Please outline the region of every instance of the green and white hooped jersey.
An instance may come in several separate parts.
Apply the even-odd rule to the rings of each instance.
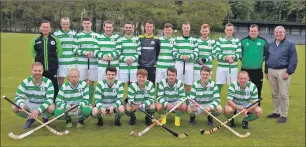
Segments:
[[[130,73],[136,73],[138,69],[138,60],[141,53],[141,48],[139,38],[135,36],[130,37],[132,38],[127,38],[124,36],[123,36],[118,39],[116,46],[117,49],[120,50],[121,54],[119,57],[119,68],[121,73],[128,73],[130,69]],[[126,60],[131,57],[135,60],[134,61],[129,67],[126,63]]]
[[[198,51],[199,53],[197,42],[195,38],[193,37],[183,38],[185,37],[180,36],[175,39],[174,44],[173,55],[176,61],[183,61],[182,56],[185,55],[189,56],[189,58],[188,62],[190,63],[194,63],[194,61],[198,56]]]
[[[59,91],[56,100],[56,106],[63,109],[67,109],[67,105],[75,105],[80,104],[81,107],[91,104],[91,102],[89,102],[89,90],[88,86],[85,81],[78,81],[78,83],[76,87],[73,87],[69,81],[66,81],[59,89]]]
[[[103,104],[108,104],[113,103],[115,108],[117,108],[121,105],[123,105],[123,99],[124,89],[123,85],[119,80],[115,80],[112,86],[110,86],[107,84],[107,80],[106,79],[99,82],[98,83],[96,87],[95,94],[95,102],[96,106],[99,110],[102,108]]]
[[[254,101],[258,100],[258,92],[257,88],[255,84],[249,81],[246,84],[245,90],[244,88],[243,90],[240,86],[239,82],[235,82],[231,83],[228,89],[228,93],[227,100],[232,100],[235,104],[243,106],[248,106],[251,102],[251,101],[255,102]]]
[[[199,52],[199,56],[196,58],[194,66],[194,70],[198,72],[199,72],[201,68],[204,65],[199,65],[199,60],[202,59],[206,59],[206,62],[203,64],[209,67],[212,71],[213,66],[212,63],[212,61],[215,57],[215,50],[214,52],[215,44],[215,40],[209,38],[208,40],[203,40],[200,38],[198,39],[197,40]]]
[[[175,84],[172,86],[170,86],[167,78],[159,82],[157,96],[157,102],[160,103],[165,106],[169,103],[167,102],[172,102],[177,100],[182,101],[186,96],[184,89],[184,83],[180,80],[176,79]]]
[[[45,77],[42,77],[42,81],[40,85],[36,86],[33,82],[33,80],[32,76],[30,76],[22,81],[20,85],[18,87],[16,94],[15,101],[17,105],[21,106],[25,104],[24,101],[25,98],[28,98],[29,102],[34,103],[41,104],[38,109],[40,112],[41,113],[43,112],[53,103],[54,89],[52,82],[52,81]]]
[[[146,106],[153,104],[154,100],[155,91],[154,84],[150,81],[147,80],[144,85],[146,86],[142,89],[137,85],[139,85],[138,82],[134,82],[129,86],[128,91],[128,102],[132,102],[131,101],[138,103],[142,103]]]
[[[110,35],[112,36],[107,36],[107,35],[103,33],[97,37],[98,46],[98,50],[95,51],[95,57],[98,57],[98,67],[105,68],[108,66],[108,62],[106,61],[102,61],[103,56],[107,55],[111,56],[113,60],[110,63],[110,65],[118,68],[119,67],[119,63],[118,59],[120,54],[120,50],[116,48],[116,43],[119,37],[119,35],[115,34]]]
[[[241,58],[241,54],[242,50],[241,48],[241,44],[238,38],[233,37],[231,40],[228,40],[228,39],[224,37],[220,37],[217,41],[216,39],[216,45],[215,49],[216,53],[215,55],[218,61],[218,67],[233,68],[238,68],[238,59]],[[234,63],[230,64],[224,59],[228,56],[232,56],[234,60]]]
[[[158,58],[157,64],[156,67],[159,68],[166,69],[170,67],[173,67],[175,61],[173,57],[173,52],[174,38],[170,37],[171,38],[166,38],[164,35],[163,37],[159,37],[160,43],[160,52]]]
[[[76,35],[76,45],[73,50],[74,52],[77,56],[77,68],[88,68],[88,59],[86,55],[85,57],[85,53],[88,51],[92,51],[90,52],[94,53],[94,51],[98,49],[98,46],[97,37],[100,35],[94,32],[87,33],[81,32],[77,34]],[[90,69],[97,69],[97,67],[98,63],[97,58],[91,58],[90,60],[89,58]]]
[[[72,30],[70,30],[67,32],[65,32],[59,29],[55,33],[54,31],[54,36],[56,36],[60,40],[62,47],[62,54],[60,58],[58,59],[59,63],[59,67],[64,68],[72,68],[76,66],[76,56],[73,52],[73,49],[75,45],[75,38],[76,32]]]
[[[204,87],[202,86],[201,81],[202,80],[199,80],[193,83],[192,86],[190,94],[190,98],[191,98],[197,102],[197,103],[207,105],[213,109],[217,107],[216,106],[220,105],[221,99],[220,101],[220,96],[217,84],[213,81],[210,78],[206,86]]]

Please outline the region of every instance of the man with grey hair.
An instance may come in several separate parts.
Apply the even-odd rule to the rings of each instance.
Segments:
[[[289,104],[289,93],[290,77],[295,71],[298,62],[296,49],[295,44],[285,38],[285,30],[283,26],[277,26],[274,31],[275,40],[270,43],[268,49],[265,60],[265,72],[266,76],[269,81],[271,88],[274,108],[273,113],[267,116],[269,118],[279,118],[278,123],[286,123],[287,119]]]

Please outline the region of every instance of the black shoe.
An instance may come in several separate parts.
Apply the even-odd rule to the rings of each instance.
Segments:
[[[31,124],[35,122],[35,119],[27,119],[25,126],[24,124],[24,129],[27,129],[31,127]]]
[[[189,124],[194,125],[195,125],[195,115],[191,116],[190,115]]]
[[[136,121],[136,116],[135,115],[130,117],[130,121],[127,123],[130,125],[135,125]]]
[[[104,126],[103,125],[103,118],[98,118],[97,126],[100,127]]]
[[[286,123],[287,119],[287,117],[282,117],[284,116],[280,117],[280,119],[276,122],[281,123]]]
[[[147,125],[151,125],[152,123],[151,117],[147,115],[145,117],[145,124]]]
[[[273,113],[268,115],[267,114],[267,118],[279,118],[280,116],[280,114]]]
[[[214,126],[213,118],[209,115],[207,117],[208,121],[208,125],[212,127]]]
[[[235,128],[236,126],[235,121],[234,123],[234,119],[233,118],[230,122],[230,127]]]
[[[121,126],[120,117],[117,115],[115,115],[115,126]]]
[[[249,129],[248,124],[248,122],[246,121],[242,121],[242,128],[245,129]]]
[[[42,121],[44,123],[48,122],[48,118],[43,116]]]

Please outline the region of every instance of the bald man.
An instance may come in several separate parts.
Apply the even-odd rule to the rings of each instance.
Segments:
[[[54,115],[57,116],[63,113],[64,111],[69,109],[75,105],[79,105],[79,107],[78,108],[73,110],[66,115],[59,119],[66,120],[66,127],[71,128],[72,126],[71,120],[71,116],[75,115],[78,119],[77,127],[79,128],[83,126],[84,124],[84,119],[88,118],[91,113],[91,108],[89,105],[89,90],[88,86],[85,81],[83,81],[79,80],[80,76],[80,72],[77,68],[73,68],[69,70],[69,74],[68,76],[69,80],[60,87],[58,95],[56,101],[56,110],[54,111]]]

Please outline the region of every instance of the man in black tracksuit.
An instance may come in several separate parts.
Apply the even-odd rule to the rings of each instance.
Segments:
[[[40,29],[41,33],[40,36],[33,40],[31,44],[31,54],[34,58],[36,62],[40,62],[43,66],[44,69],[43,76],[49,78],[52,82],[54,86],[54,100],[53,98],[54,103],[58,92],[58,84],[56,74],[57,76],[58,64],[58,58],[61,56],[62,52],[62,48],[59,39],[52,35],[51,36],[50,30],[51,30],[49,21],[45,20],[41,22]]]
[[[241,62],[242,60],[242,66],[241,71],[247,71],[249,75],[250,79],[250,81],[254,83],[256,86],[258,90],[258,98],[262,98],[261,95],[262,86],[263,82],[263,73],[262,68],[264,60],[265,55],[267,51],[268,44],[266,40],[265,39],[258,36],[259,33],[258,26],[253,24],[249,28],[249,36],[241,40],[242,53],[242,57]],[[258,105],[260,106],[260,101]]]
[[[145,29],[146,33],[142,35],[139,36],[139,39],[141,43],[141,54],[139,57],[139,65],[138,69],[143,69],[147,70],[148,74],[148,80],[154,83],[155,83],[155,71],[156,67],[155,67],[160,50],[160,42],[158,38],[158,37],[153,34],[153,22],[151,21],[147,21],[145,25]]]

